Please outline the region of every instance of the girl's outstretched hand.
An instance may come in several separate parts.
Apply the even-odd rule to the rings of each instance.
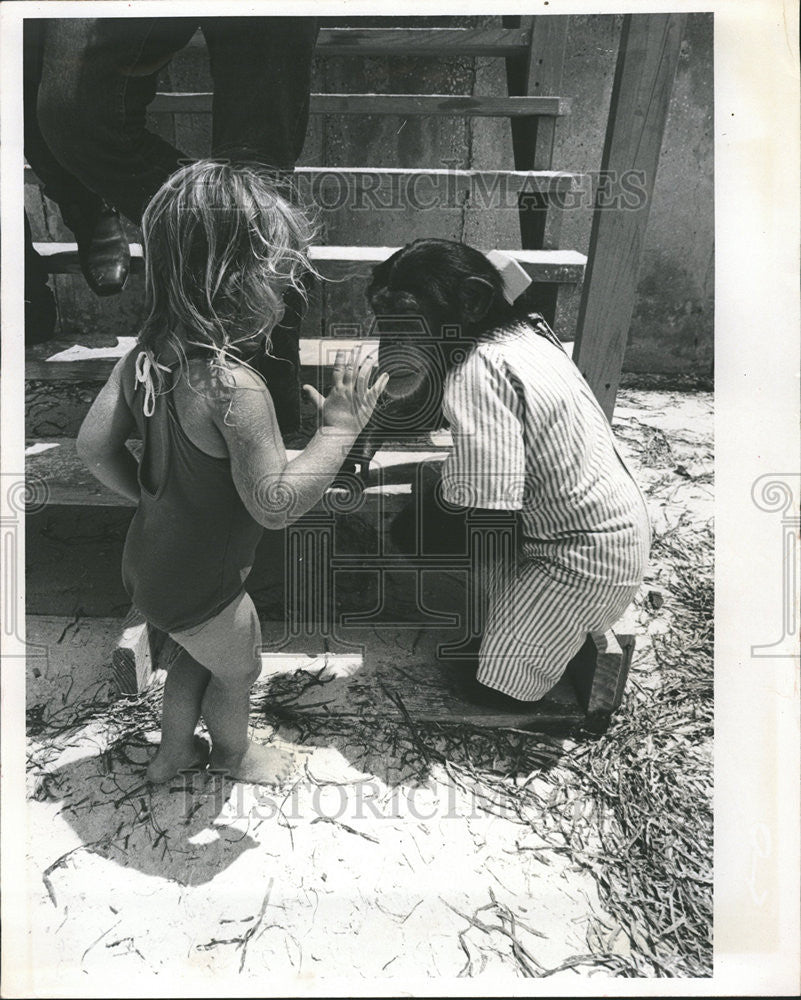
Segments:
[[[322,426],[351,434],[358,434],[367,423],[389,379],[388,373],[381,374],[373,386],[369,388],[369,380],[376,360],[368,356],[360,360],[358,349],[354,349],[346,361],[345,351],[338,351],[335,359],[332,388],[327,397],[323,397],[314,387],[307,385],[302,386],[308,397],[317,407]]]

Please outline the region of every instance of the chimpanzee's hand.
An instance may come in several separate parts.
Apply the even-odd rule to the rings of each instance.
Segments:
[[[374,358],[359,359],[358,350],[354,349],[346,363],[345,352],[338,350],[335,361],[332,387],[328,396],[324,398],[314,387],[307,385],[303,387],[309,399],[315,403],[321,418],[321,426],[356,435],[362,430],[369,419],[389,378],[388,374],[381,374],[372,387],[368,387],[370,376],[375,365]]]

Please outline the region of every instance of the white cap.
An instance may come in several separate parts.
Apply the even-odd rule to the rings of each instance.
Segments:
[[[504,296],[509,304],[513,304],[516,300],[531,284],[532,280],[522,266],[512,257],[500,250],[493,250],[485,254],[486,259],[500,272],[503,283]]]

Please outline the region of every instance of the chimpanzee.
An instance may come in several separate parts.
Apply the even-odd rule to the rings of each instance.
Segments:
[[[514,520],[517,540],[509,566],[485,554],[472,572],[486,596],[486,616],[479,645],[474,697],[510,708],[540,699],[555,685],[592,630],[604,630],[615,622],[634,597],[642,580],[650,546],[650,529],[645,500],[619,454],[609,424],[584,378],[540,315],[515,302],[512,284],[484,254],[459,242],[424,238],[407,245],[375,268],[367,294],[379,327],[379,370],[390,373],[385,405],[365,434],[391,433],[394,421],[411,428],[417,407],[421,430],[445,417],[451,429],[454,444],[437,477],[428,471],[411,505],[397,516],[390,533],[401,552],[420,552],[421,533],[425,551],[466,551],[466,517]]]

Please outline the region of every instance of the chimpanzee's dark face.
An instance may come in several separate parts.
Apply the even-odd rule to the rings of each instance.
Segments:
[[[388,267],[395,258],[393,257],[375,269],[367,293],[368,300],[373,311],[379,321],[399,317],[418,317],[429,329],[429,333],[434,333],[429,321],[435,311],[434,304],[415,280],[402,281],[392,274]]]
[[[379,341],[379,370],[391,374],[386,392],[394,398],[404,398],[419,390],[435,364],[441,369],[446,366],[450,345],[462,337],[469,338],[502,298],[501,283],[497,272],[481,253],[463,244],[431,239],[409,244],[375,267],[367,293],[369,303],[376,316]]]
[[[388,373],[390,378],[385,391],[390,398],[407,400],[425,389],[426,376],[432,367],[432,350],[436,351],[437,334],[441,328],[439,313],[426,291],[424,281],[414,267],[404,266],[405,247],[374,269],[366,297],[376,317],[376,329],[379,336],[379,371]]]
[[[457,324],[461,316],[460,288],[462,276],[453,266],[449,258],[450,250],[462,245],[438,240],[425,240],[409,244],[375,267],[366,295],[378,319],[410,316],[417,317],[425,323],[432,337],[439,338],[441,323]]]

